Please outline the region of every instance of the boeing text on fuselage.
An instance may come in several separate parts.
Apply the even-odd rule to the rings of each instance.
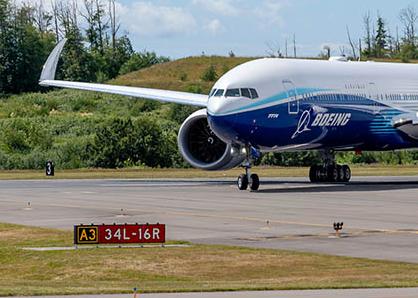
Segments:
[[[351,113],[319,113],[315,115],[314,121],[310,124],[311,114],[311,110],[305,110],[302,114],[300,118],[295,132],[292,137],[294,140],[296,137],[304,132],[311,131],[311,128],[316,127],[341,127],[346,126],[349,122],[351,118]]]

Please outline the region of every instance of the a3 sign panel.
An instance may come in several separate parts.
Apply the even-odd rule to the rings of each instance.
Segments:
[[[166,232],[166,228],[164,224],[127,224],[119,225],[113,224],[115,225],[74,225],[74,244],[136,244],[159,243],[165,243]]]

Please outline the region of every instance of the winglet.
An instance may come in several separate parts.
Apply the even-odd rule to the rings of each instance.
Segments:
[[[40,85],[47,85],[42,83],[44,81],[53,80],[55,79],[55,75],[58,63],[61,53],[67,40],[66,37],[59,42],[49,56],[45,64],[44,64],[42,73],[40,79]]]

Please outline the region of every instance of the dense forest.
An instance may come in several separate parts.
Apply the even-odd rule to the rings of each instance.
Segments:
[[[68,41],[60,63],[58,77],[62,79],[123,84],[130,84],[129,79],[144,74],[150,80],[138,82],[140,86],[203,93],[208,91],[215,80],[234,66],[252,58],[224,57],[198,57],[172,61],[153,52],[137,52],[133,49],[129,36],[120,32],[120,25],[115,10],[115,0],[84,0],[82,8],[78,8],[73,1],[52,1],[52,6],[49,10],[40,5],[16,5],[10,0],[0,0],[0,169],[43,169],[46,160],[52,159],[59,168],[74,168],[97,167],[110,168],[135,167],[187,167],[178,152],[176,138],[180,123],[193,111],[193,107],[165,104],[144,100],[134,100],[125,97],[69,90],[50,90],[40,89],[38,82],[42,66],[56,42],[65,37]],[[364,18],[365,36],[357,42],[353,41],[347,28],[353,58],[361,58],[397,59],[408,62],[418,57],[418,48],[416,32],[417,13],[412,6],[402,10],[399,17],[402,27],[392,30],[380,15],[373,21],[368,12]],[[418,153],[411,151],[400,152],[364,153],[360,155],[345,153],[339,155],[339,159],[349,163],[372,163],[377,162],[393,164],[414,163],[418,158]],[[320,158],[316,152],[266,154],[258,163],[268,165],[296,166],[309,165]]]
[[[56,43],[65,36],[68,40],[62,59],[58,76],[62,79],[86,81],[91,82],[102,82],[116,77],[116,76],[169,60],[165,57],[158,57],[154,52],[134,52],[129,36],[117,34],[120,27],[115,11],[115,0],[84,0],[84,8],[78,8],[76,2],[66,1],[57,1],[53,2],[51,11],[45,10],[41,0],[37,6],[25,4],[17,7],[11,0],[0,0],[0,89],[3,94],[26,92],[39,90],[38,81],[43,64]],[[79,23],[83,23],[84,31]]]

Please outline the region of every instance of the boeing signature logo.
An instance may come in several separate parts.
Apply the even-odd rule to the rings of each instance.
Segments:
[[[300,135],[302,132],[310,131],[312,127],[338,127],[342,127],[347,125],[351,119],[351,113],[318,113],[315,118],[311,125],[310,124],[311,120],[311,110],[305,110],[302,114],[300,118],[298,123],[297,128],[291,139],[293,139]],[[309,124],[311,126],[309,129]]]
[[[307,131],[311,131],[310,130],[308,127],[308,126],[310,123],[310,117],[311,110],[305,110],[299,120],[297,128],[291,139],[293,139],[295,138],[300,134]]]

